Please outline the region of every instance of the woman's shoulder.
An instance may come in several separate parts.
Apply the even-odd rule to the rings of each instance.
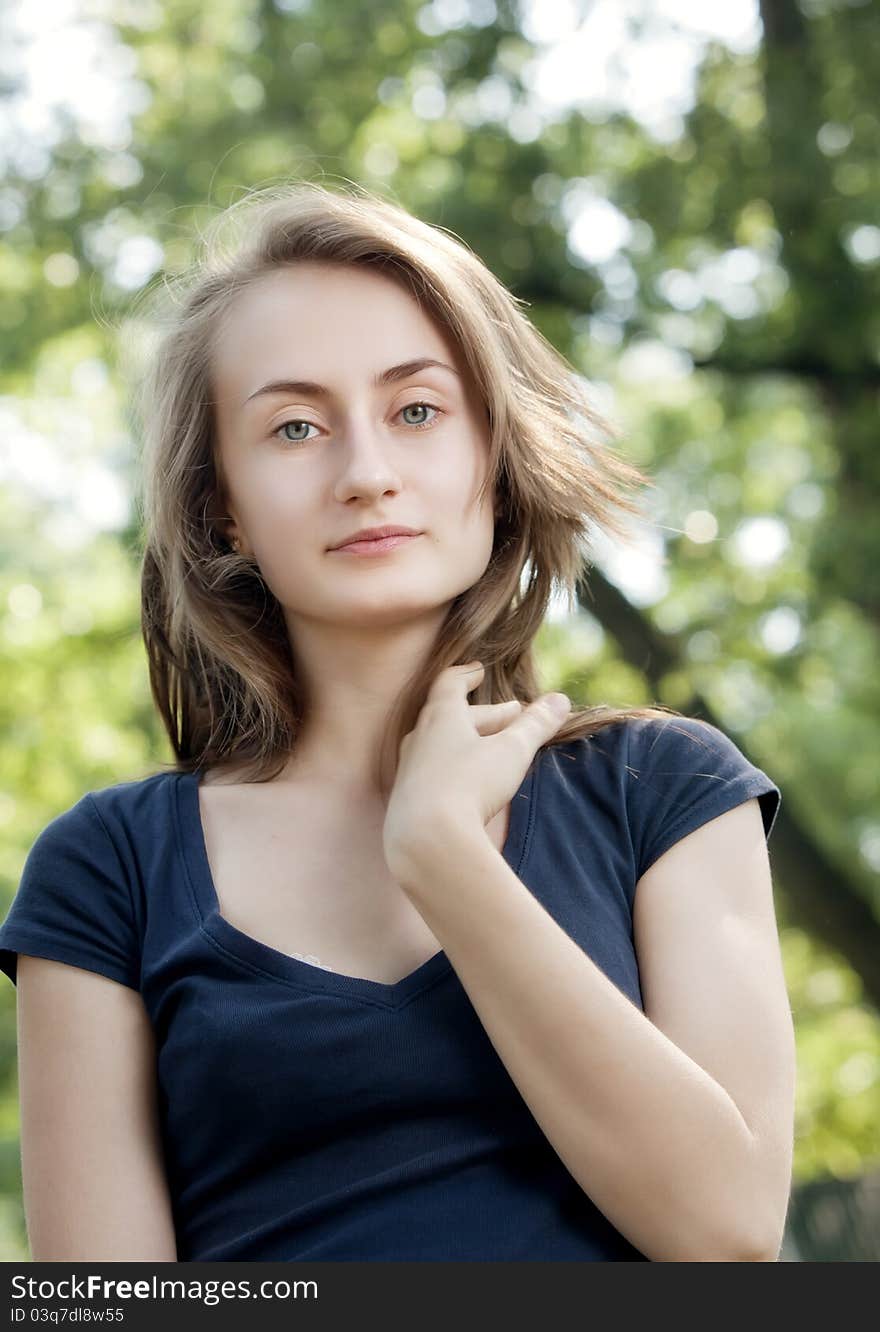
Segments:
[[[656,712],[648,715],[629,713],[612,719],[583,736],[552,746],[552,752],[570,763],[578,764],[593,773],[626,771],[633,775],[643,767],[651,767],[659,760],[677,759],[691,756],[696,760],[701,753],[714,752],[729,759],[736,754],[744,757],[733,740],[715,725],[702,719],[681,714]]]
[[[169,783],[175,774],[156,772],[140,778],[87,791],[74,802],[54,815],[39,832],[26,855],[17,890],[0,930],[0,967],[15,983],[17,974],[17,953],[24,952],[96,971],[135,989],[139,986],[140,958],[146,915],[143,867],[148,847],[162,845],[160,821],[167,816]]]
[[[174,768],[156,769],[138,777],[129,778],[87,790],[73,808],[77,808],[84,803],[90,805],[101,818],[111,820],[148,817],[153,814],[165,816],[176,784],[189,775]]]
[[[640,874],[673,840],[749,798],[757,797],[768,839],[782,801],[780,789],[771,775],[749,758],[735,741],[714,723],[680,714],[657,714],[645,716],[626,715],[580,738],[553,746],[547,772],[557,800],[568,809],[573,800],[625,827],[638,857]]]

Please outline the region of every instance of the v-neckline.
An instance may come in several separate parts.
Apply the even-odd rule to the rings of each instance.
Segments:
[[[297,988],[397,1009],[452,970],[450,961],[443,948],[397,982],[388,984],[318,967],[268,945],[235,926],[222,915],[209,860],[199,801],[199,788],[205,770],[173,774],[175,816],[179,851],[190,882],[201,929],[223,950],[256,971]],[[525,860],[534,819],[534,801],[539,750],[512,800],[507,834],[501,854],[514,871],[518,874]]]

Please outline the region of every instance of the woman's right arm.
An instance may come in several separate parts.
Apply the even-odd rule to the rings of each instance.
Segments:
[[[19,954],[17,964],[18,1061],[23,1197],[32,1261],[177,1261],[175,1234],[159,1129],[153,1032],[140,992],[92,971],[40,957]]]

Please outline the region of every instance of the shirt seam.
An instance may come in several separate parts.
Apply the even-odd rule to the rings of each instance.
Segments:
[[[67,936],[56,934],[50,927],[42,926],[35,929],[26,925],[9,922],[0,949],[17,955],[23,952],[27,953],[30,943],[40,948],[48,946],[69,956],[48,960],[59,960],[92,971],[99,969],[83,962],[84,953],[75,946],[70,946]],[[99,954],[97,960],[103,963],[113,973],[111,978],[126,984],[140,981],[136,969],[134,973],[127,972]],[[44,952],[35,952],[34,956],[47,957]],[[108,976],[108,971],[100,970],[100,974]]]
[[[408,1006],[410,1002],[439,982],[453,970],[449,958],[445,957],[446,965],[439,975],[428,981],[399,1003],[387,1002],[375,997],[352,993],[341,993],[334,990],[308,985],[270,971],[230,951],[201,924],[198,931],[213,948],[227,960],[245,970],[299,991],[312,998],[319,994],[323,997],[367,1005],[384,1010],[398,1011]],[[332,973],[339,976],[343,973]]]
[[[176,859],[182,870],[194,923],[199,931],[209,937],[204,927],[204,919],[199,903],[195,885],[192,878],[184,835],[183,824],[183,812],[181,808],[183,792],[181,786],[183,774],[174,774],[171,793],[172,817],[174,826],[176,849]]]
[[[636,889],[639,877],[637,852],[633,837],[633,828],[631,808],[631,794],[633,775],[630,763],[632,727],[624,726],[623,744],[624,748],[624,813],[630,850],[631,878],[631,889],[626,896],[631,928],[632,926]]]

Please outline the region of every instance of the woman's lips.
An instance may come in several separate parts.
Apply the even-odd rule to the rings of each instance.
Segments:
[[[382,538],[363,540],[349,543],[330,552],[338,554],[351,554],[368,557],[378,555],[415,540],[422,534],[398,534]]]

